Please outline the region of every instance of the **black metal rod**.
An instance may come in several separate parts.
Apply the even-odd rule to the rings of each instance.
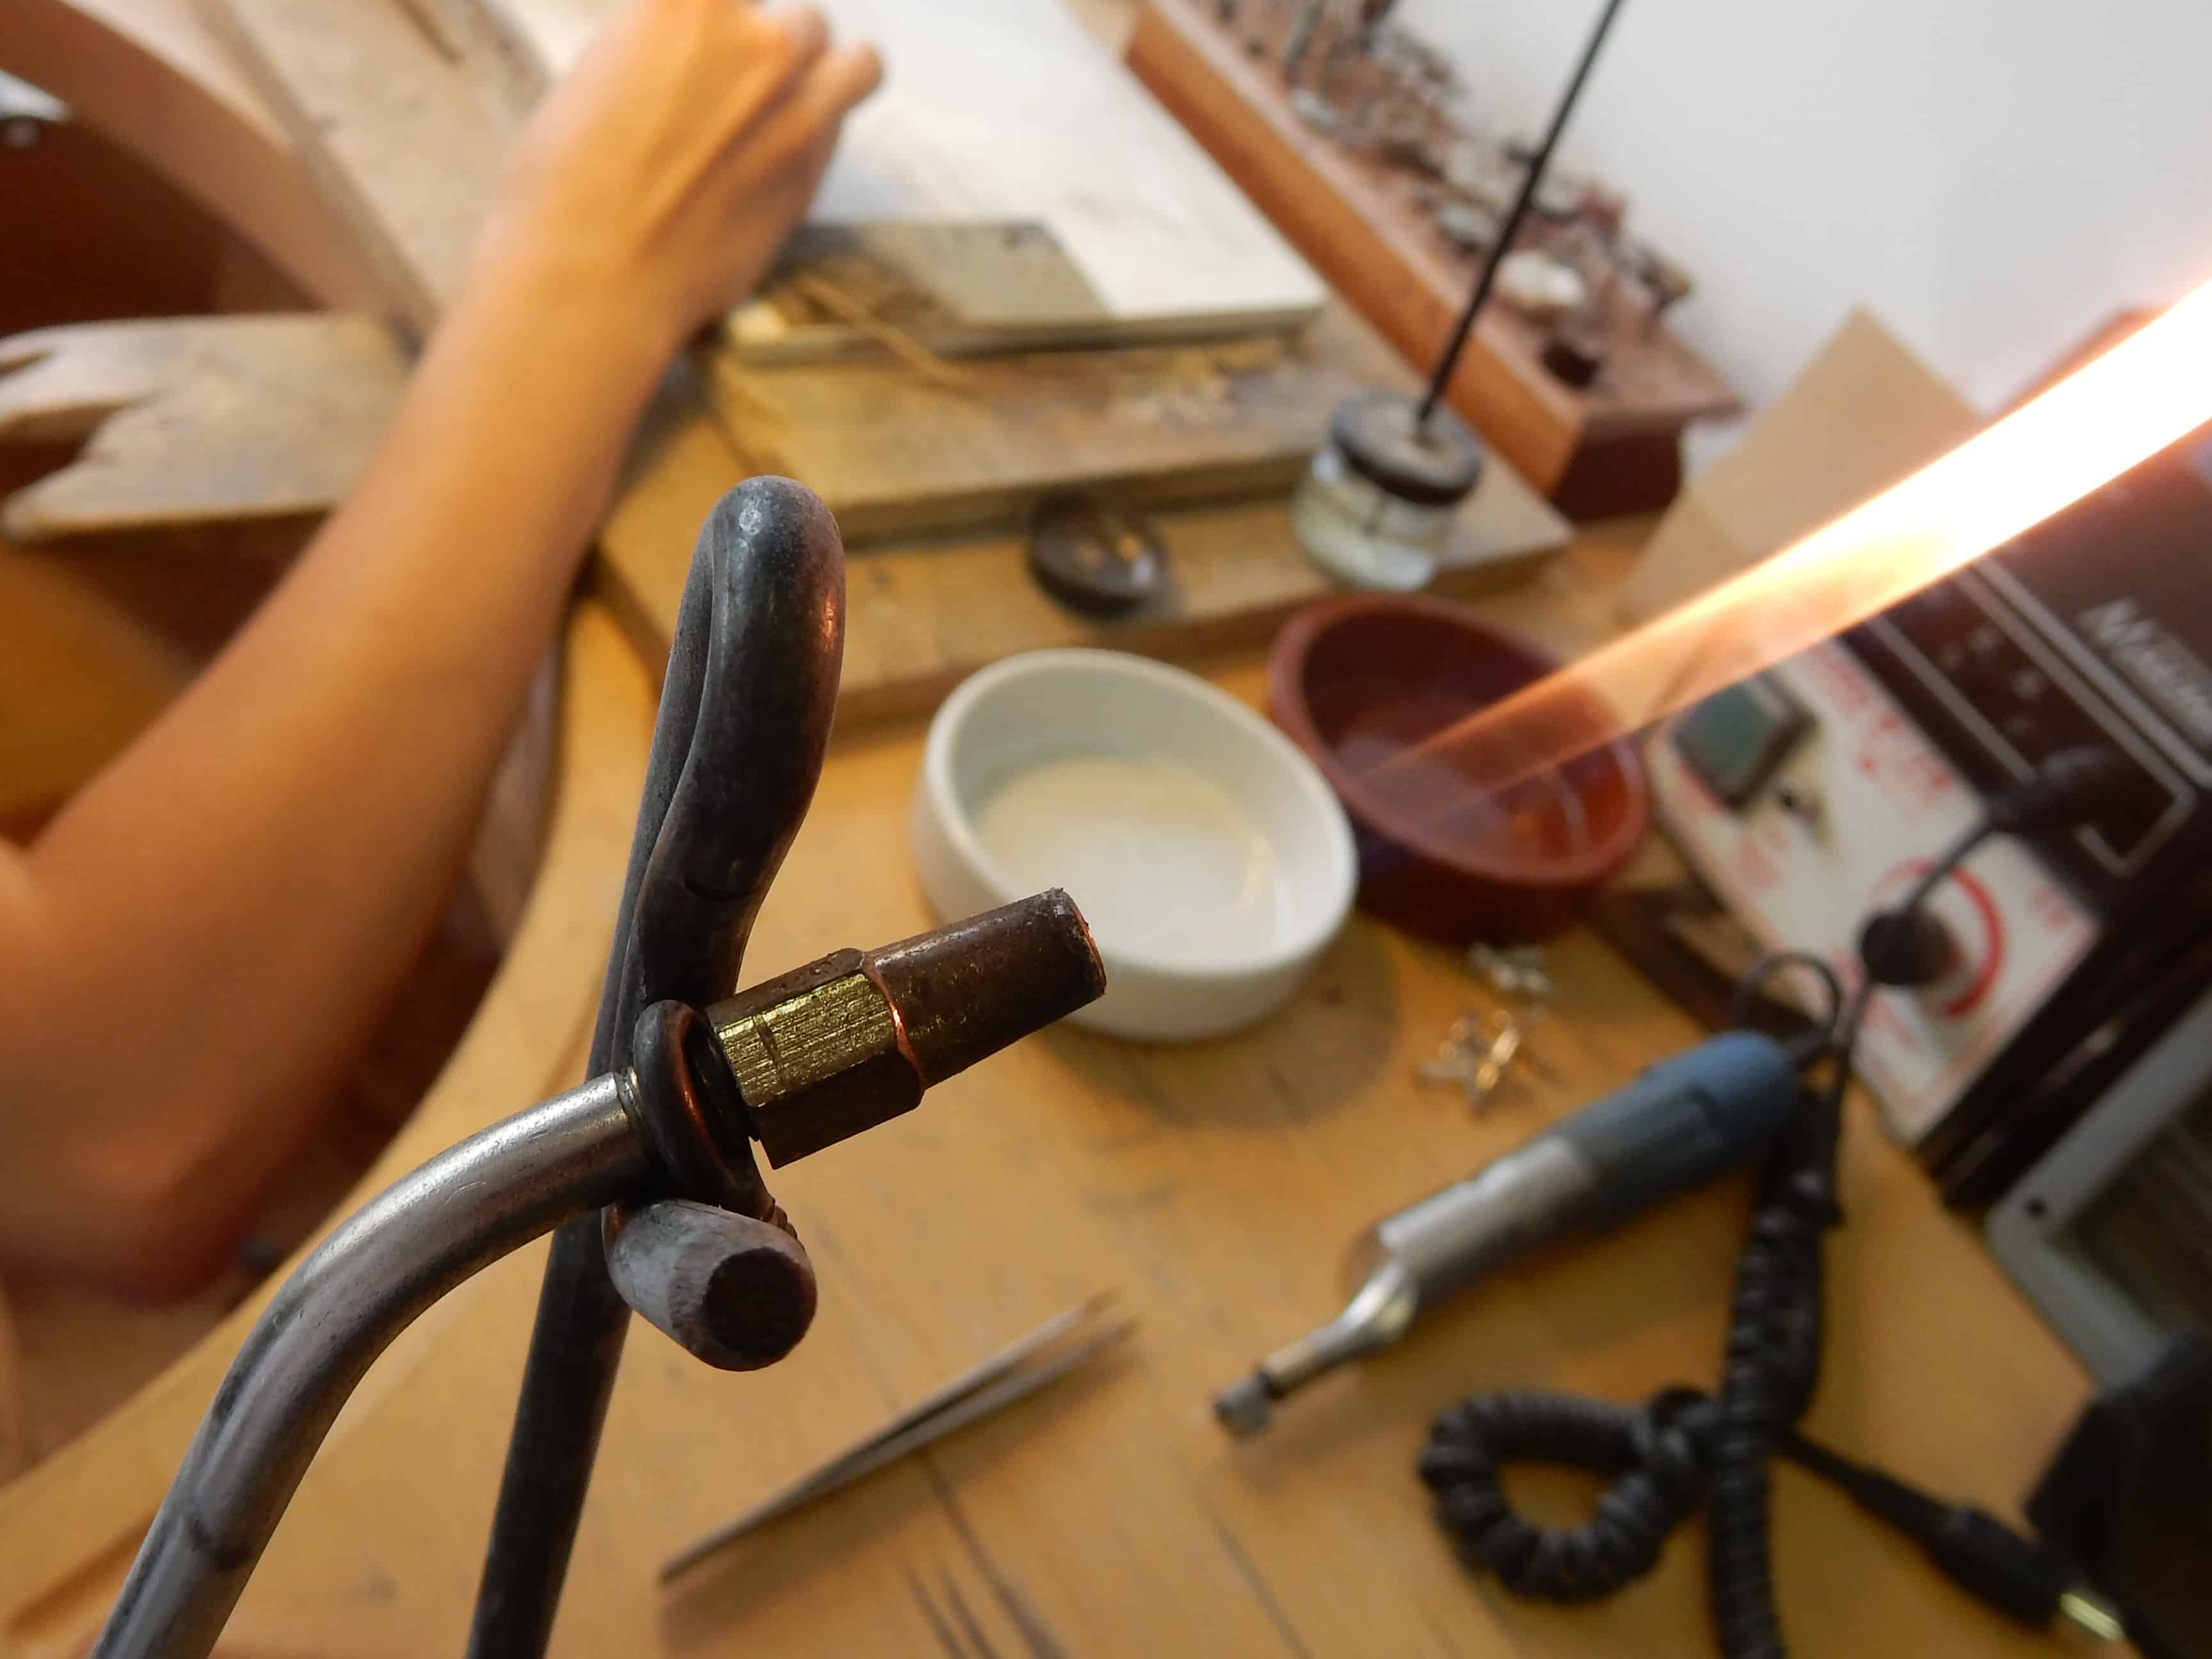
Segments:
[[[595,1220],[599,1208],[647,1179],[652,1155],[633,1126],[618,1078],[603,1073],[581,1087],[484,1129],[397,1182],[339,1226],[284,1282],[234,1358],[149,1531],[94,1651],[103,1659],[192,1659],[209,1654],[333,1420],[375,1358],[423,1309],[485,1266],[580,1211]]]
[[[607,1274],[599,1212],[564,1224],[555,1235],[547,1262],[469,1638],[471,1659],[534,1659],[547,1648],[624,1343],[631,1312]]]
[[[726,494],[703,526],[678,612],[590,1063],[594,1073],[625,1064],[638,1013],[664,998],[703,1006],[733,989],[754,916],[810,803],[825,751],[842,659],[844,562],[835,521],[816,497],[787,479],[753,478]],[[607,1272],[601,1217],[592,1215],[560,1229],[550,1255],[470,1637],[470,1659],[538,1659],[548,1644],[630,1316]]]
[[[1433,372],[1418,410],[1415,424],[1416,433],[1422,431],[1443,397],[1474,324],[1492,289],[1498,270],[1525,220],[1565,125],[1622,1],[1605,0],[1580,58],[1553,113],[1549,127],[1530,161],[1520,191],[1482,266],[1475,287]]]

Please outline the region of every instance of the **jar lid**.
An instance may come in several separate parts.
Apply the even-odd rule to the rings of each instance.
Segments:
[[[1455,506],[1472,491],[1481,471],[1482,452],[1473,435],[1451,411],[1439,405],[1424,427],[1417,425],[1418,404],[1405,393],[1378,390],[1354,396],[1338,404],[1331,419],[1330,439],[1352,469],[1389,494],[1413,504],[1439,507]]]

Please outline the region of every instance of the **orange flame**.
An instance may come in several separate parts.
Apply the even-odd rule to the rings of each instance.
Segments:
[[[1441,763],[1500,790],[1668,714],[1882,611],[2005,543],[2212,420],[2212,283],[2205,284],[2118,344],[1922,470],[1736,576],[1565,669],[1439,732],[1376,769]]]

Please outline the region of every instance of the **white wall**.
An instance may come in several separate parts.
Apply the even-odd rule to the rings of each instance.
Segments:
[[[1631,224],[1692,269],[1699,290],[1676,312],[1682,334],[1755,402],[1783,386],[1854,302],[1863,301],[1973,403],[1996,405],[2122,305],[2167,302],[2212,276],[2212,0],[1626,0],[1562,145],[1565,163],[1597,172],[1631,195]],[[1404,0],[1401,20],[1455,58],[1485,122],[1509,133],[1537,133],[1594,18],[1597,0]]]

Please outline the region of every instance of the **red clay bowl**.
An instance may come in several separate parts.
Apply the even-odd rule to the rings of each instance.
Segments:
[[[1633,852],[1649,822],[1643,770],[1629,745],[1615,738],[1499,793],[1475,747],[1438,740],[1417,755],[1406,752],[1558,667],[1551,658],[1459,605],[1418,596],[1349,594],[1316,604],[1294,616],[1275,640],[1267,670],[1273,718],[1322,771],[1352,817],[1360,865],[1359,904],[1404,928],[1456,941],[1539,939],[1569,926]],[[1567,725],[1610,734],[1617,726],[1598,698],[1583,691],[1565,711]]]

